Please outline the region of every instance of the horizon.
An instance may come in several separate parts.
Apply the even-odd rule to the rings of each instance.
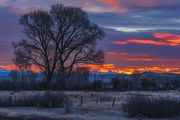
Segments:
[[[94,70],[90,70],[89,73],[94,73],[94,74],[98,73],[103,74],[110,73],[114,74],[118,74],[131,75],[135,73],[136,72],[138,72],[138,74],[150,73],[161,74],[171,74],[180,75],[180,73],[175,73],[163,72],[159,72],[145,71],[141,72],[137,71],[129,72],[115,71],[110,71],[112,70],[106,71]],[[15,70],[19,71],[21,70],[14,69],[10,70],[0,67],[0,70],[4,70],[3,73],[6,72],[7,74],[7,71],[9,75],[9,72],[12,72],[10,71]],[[41,71],[35,71],[29,70],[35,73],[41,73]],[[0,71],[0,77],[2,72],[3,71]]]
[[[23,0],[0,0],[0,18],[1,16],[0,25],[0,68],[11,70],[17,68],[12,64],[13,52],[13,47],[11,43],[19,41],[23,38],[22,27],[18,24],[20,16],[24,14],[37,9],[48,10],[50,6],[57,3],[61,3],[67,6],[71,6],[80,7],[88,13],[90,20],[94,22],[104,29],[106,35],[100,43],[99,41],[98,48],[102,49],[105,53],[105,63],[103,66],[91,65],[87,66],[92,70],[95,70],[101,72],[106,72],[110,71],[120,73],[131,73],[135,71],[143,72],[148,71],[159,73],[175,73],[180,74],[180,54],[180,15],[177,13],[180,12],[180,1],[176,0],[150,0],[128,0],[124,1],[120,0],[75,0],[56,0],[52,1],[46,0],[33,1]]]

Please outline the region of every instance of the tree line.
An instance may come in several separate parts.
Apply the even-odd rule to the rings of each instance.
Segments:
[[[53,77],[50,86],[49,84],[50,88],[48,90],[67,90],[74,91],[78,90],[89,91],[145,91],[174,90],[180,90],[180,83],[179,78],[175,78],[167,81],[161,82],[159,82],[153,78],[149,77],[141,77],[142,73],[133,74],[126,77],[115,77],[111,79],[109,80],[111,81],[106,81],[102,78],[94,79],[90,78],[90,74],[87,68],[80,67],[75,69],[77,70],[73,70],[69,78],[64,81],[59,81],[59,79],[57,79],[58,74],[54,74],[54,79]],[[23,73],[20,71],[12,70],[8,76],[12,79],[8,80],[1,80],[0,83],[0,90],[47,90],[46,88],[45,80],[43,74],[39,72],[39,73],[31,71],[23,71]],[[91,74],[91,78],[92,76],[94,74]]]

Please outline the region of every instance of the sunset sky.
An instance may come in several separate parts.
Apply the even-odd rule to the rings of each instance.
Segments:
[[[94,22],[103,27],[106,34],[105,38],[100,42],[99,41],[98,47],[105,51],[105,58],[106,64],[100,67],[96,66],[88,65],[93,69],[107,72],[110,70],[116,72],[124,72],[129,73],[135,70],[141,71],[166,72],[176,73],[180,73],[180,0],[0,0],[0,67],[6,68],[8,69],[12,68],[13,48],[11,42],[23,39],[22,28],[18,23],[21,15],[35,9],[39,9],[48,10],[52,4],[61,3],[65,5],[69,5],[73,6],[80,7],[88,13],[90,19]]]

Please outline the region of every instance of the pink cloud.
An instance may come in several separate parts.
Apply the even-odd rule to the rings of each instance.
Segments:
[[[152,40],[136,39],[131,39],[124,41],[118,41],[112,42],[115,44],[119,45],[123,45],[131,43],[140,44],[148,45],[163,46],[179,46],[180,44],[180,35],[171,34],[167,33],[154,33],[153,36],[155,38],[162,39],[160,40]]]

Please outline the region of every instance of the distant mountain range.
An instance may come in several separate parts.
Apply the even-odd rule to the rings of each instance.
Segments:
[[[10,72],[11,71],[5,70],[7,69],[0,68],[0,76],[8,76]]]
[[[172,80],[180,80],[180,74],[168,73],[159,73],[149,72],[145,72],[141,74],[141,78],[148,78],[148,79],[160,82],[166,82]],[[92,73],[91,71],[89,75],[89,79],[90,81],[97,80],[104,80],[102,81],[107,82],[111,81],[111,79],[117,77],[122,78],[126,78],[130,77],[130,75],[122,73],[108,72],[103,73],[94,71]],[[7,78],[9,79],[9,75],[10,71],[6,70],[7,69],[0,68],[0,80],[3,80]]]
[[[179,80],[180,82],[180,74],[170,73],[159,73],[149,72],[145,72],[141,74],[141,78],[147,78],[151,80],[157,81],[162,83],[174,80]]]

